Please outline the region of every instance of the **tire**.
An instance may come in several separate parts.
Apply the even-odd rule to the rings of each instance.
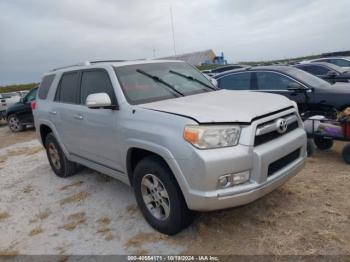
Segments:
[[[333,144],[334,143],[332,139],[324,138],[314,138],[314,142],[316,146],[318,149],[323,151],[332,148]]]
[[[16,114],[11,114],[7,119],[8,125],[11,131],[17,133],[15,132],[20,132],[24,130],[24,126],[21,123],[19,119]]]
[[[181,191],[170,169],[163,160],[155,156],[150,156],[143,159],[138,163],[134,171],[133,184],[136,200],[143,215],[147,222],[155,229],[164,234],[173,235],[179,232],[190,225],[193,221],[195,217],[195,212],[189,210],[186,204]]]
[[[311,157],[314,154],[315,150],[315,145],[313,140],[311,139],[307,139],[307,157]]]
[[[342,152],[342,156],[344,160],[347,164],[350,164],[350,144],[346,144],[343,149]]]
[[[52,133],[51,133],[47,135],[45,142],[45,146],[47,155],[50,165],[52,169],[58,177],[65,178],[74,175],[77,171],[77,164],[68,160],[64,154],[56,139]]]

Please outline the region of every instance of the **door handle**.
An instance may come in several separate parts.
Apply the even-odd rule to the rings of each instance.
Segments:
[[[83,116],[79,115],[74,115],[74,118],[78,120],[83,120]]]
[[[55,111],[50,111],[49,113],[52,115],[56,115],[58,113]]]

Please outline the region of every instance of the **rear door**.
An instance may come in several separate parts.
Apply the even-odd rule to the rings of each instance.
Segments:
[[[236,72],[238,73],[229,74],[221,77],[217,79],[219,88],[223,89],[232,90],[251,90],[251,73],[249,72]]]
[[[59,85],[57,89],[54,101],[49,113],[52,121],[55,125],[57,132],[58,137],[59,135],[59,140],[65,147],[69,153],[77,154],[82,146],[79,142],[79,137],[83,135],[81,132],[81,125],[82,119],[80,115],[81,107],[82,107],[79,103],[79,86],[81,73],[82,72],[78,71],[64,73],[61,78]]]

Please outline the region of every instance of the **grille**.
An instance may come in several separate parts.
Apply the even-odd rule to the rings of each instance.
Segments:
[[[275,139],[284,135],[298,128],[299,126],[298,121],[292,122],[294,123],[289,124],[285,133],[281,134],[276,131],[274,131],[261,135],[255,137],[254,146],[257,146],[265,143]]]
[[[268,172],[267,176],[270,176],[282,169],[282,168],[286,166],[294,161],[299,158],[300,154],[300,148],[291,153],[270,164],[268,168]]]

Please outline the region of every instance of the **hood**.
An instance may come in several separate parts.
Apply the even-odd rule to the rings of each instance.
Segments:
[[[292,101],[280,95],[254,92],[240,91],[220,90],[218,91],[205,93],[172,99],[165,100],[139,105],[142,108],[190,117],[201,123],[239,122],[250,123],[254,118],[293,106]]]

